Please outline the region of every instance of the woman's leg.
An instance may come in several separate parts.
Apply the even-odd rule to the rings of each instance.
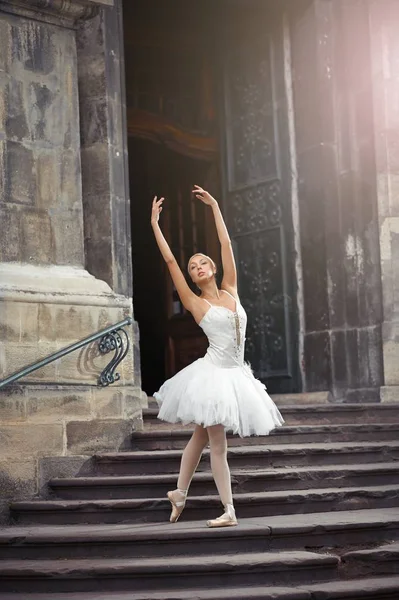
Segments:
[[[197,424],[193,433],[183,452],[177,486],[179,490],[188,491],[191,481],[201,458],[204,449],[208,443],[208,434],[207,430]]]
[[[217,426],[208,427],[208,432],[210,447],[211,464],[212,474],[219,493],[220,498],[223,505],[229,504],[233,504],[232,498],[231,479],[230,471],[227,459],[227,442],[225,430],[222,425],[215,425]]]
[[[230,471],[227,459],[227,442],[225,430],[222,425],[217,425],[208,428],[208,433],[210,446],[211,460],[211,466],[213,477],[219,493],[221,501],[225,508],[225,513],[217,519],[212,520],[207,523],[209,527],[218,527],[236,525],[237,523],[233,504],[231,484],[231,478]]]
[[[172,505],[172,512],[170,518],[170,522],[176,522],[184,508],[188,491],[191,481],[202,455],[204,449],[208,443],[208,435],[207,430],[197,424],[187,445],[184,450],[182,457],[177,485],[177,489],[173,491],[168,492],[168,497]]]

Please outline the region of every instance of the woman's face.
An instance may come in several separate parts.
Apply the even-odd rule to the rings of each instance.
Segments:
[[[201,287],[201,283],[207,282],[214,277],[216,271],[215,267],[212,263],[209,258],[202,255],[194,255],[190,260],[188,268],[189,273],[192,280],[198,287]]]

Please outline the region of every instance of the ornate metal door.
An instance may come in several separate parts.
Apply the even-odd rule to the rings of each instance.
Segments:
[[[247,358],[256,374],[267,386],[269,391],[276,393],[299,391],[296,307],[296,288],[291,209],[291,169],[285,70],[286,66],[283,19],[275,16],[272,23],[264,10],[252,11],[249,19],[239,13],[225,41],[224,63],[225,149],[225,210],[237,260],[241,301],[248,313]]]

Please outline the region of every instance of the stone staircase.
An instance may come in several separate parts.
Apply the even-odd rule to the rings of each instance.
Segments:
[[[95,455],[90,476],[50,480],[51,497],[40,500],[12,504],[13,526],[0,530],[0,599],[5,600],[173,600],[259,599],[278,600],[399,600],[399,405],[386,404],[297,406],[280,407],[287,425],[266,438],[230,439],[230,458],[236,509],[241,523],[235,528],[210,530],[205,527],[205,519],[219,515],[221,509],[209,468],[209,456],[206,452],[194,479],[186,509],[177,525],[168,523],[170,509],[164,493],[175,485],[182,448],[190,435],[189,431],[159,423],[156,419],[157,408],[152,404],[144,412],[144,432],[133,434],[131,451]]]

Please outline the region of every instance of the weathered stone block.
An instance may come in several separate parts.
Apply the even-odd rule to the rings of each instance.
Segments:
[[[103,25],[103,16],[100,12],[95,18],[81,22],[78,32],[77,39],[77,47],[79,55],[79,60],[82,55],[87,60],[97,56],[101,56],[104,52],[104,33],[102,23]]]
[[[30,82],[29,91],[30,104],[34,107],[35,111],[34,118],[31,118],[32,134],[33,139],[37,141],[44,141],[53,145],[60,145],[62,131],[56,122],[62,108],[60,95],[51,90],[46,83]]]
[[[37,460],[32,459],[24,460],[18,460],[14,459],[11,461],[0,460],[0,499],[9,498],[15,500],[26,498],[31,498],[37,491]]]
[[[63,342],[68,343],[72,343],[96,332],[96,316],[99,310],[97,307],[88,307],[75,305],[41,304],[39,307],[39,314],[38,318],[39,324],[39,340]]]
[[[399,323],[384,323],[382,327],[383,347],[384,372],[385,386],[392,386],[399,385]]]
[[[26,93],[23,82],[15,79],[11,79],[6,89],[5,102],[5,109],[7,113],[7,117],[5,121],[6,127],[6,134],[9,139],[18,140],[28,139],[31,137],[26,110],[26,103],[24,97]]]
[[[13,389],[0,389],[0,423],[7,421],[17,421],[24,420],[26,416],[25,400],[23,392],[20,388]]]
[[[85,250],[86,260],[90,267],[90,272],[100,279],[106,282],[108,285],[113,286],[113,261],[108,258],[112,256],[112,238],[110,237],[97,241],[92,240],[85,235]]]
[[[52,216],[51,220],[52,224],[54,240],[54,259],[57,264],[69,265],[73,266],[82,264],[84,261],[83,215],[81,210],[69,210]]]
[[[27,303],[19,302],[12,305],[18,305],[19,311],[20,333],[20,341],[25,342],[38,342],[38,318],[39,306],[35,303]]]
[[[58,203],[60,194],[60,161],[59,156],[56,152],[47,150],[39,152],[36,162],[37,192],[36,203],[37,207],[44,210],[48,210],[53,207]]]
[[[108,131],[108,109],[106,99],[102,97],[98,98],[91,97],[86,99],[81,99],[80,105],[81,111],[84,116],[81,121],[81,132],[82,146],[85,148],[92,146],[93,144],[104,143],[107,141]]]
[[[62,424],[39,424],[19,423],[21,424],[0,424],[0,456],[3,458],[16,458],[57,455],[62,455],[64,451],[64,432]]]
[[[359,346],[361,349],[359,355],[364,362],[363,375],[359,382],[360,383],[359,387],[370,388],[379,388],[383,382],[384,378],[383,371],[384,370],[382,358],[382,348],[381,329],[379,325],[359,329]]]
[[[379,174],[379,177],[383,182],[385,177],[387,187],[386,192],[386,197],[389,201],[389,215],[397,217],[399,214],[399,174],[395,173],[390,173],[384,176],[384,174]],[[388,216],[388,214],[384,214],[381,216]]]
[[[21,326],[20,319],[20,308],[18,303],[6,302],[0,302],[0,338],[4,341],[18,342],[20,339]]]
[[[381,402],[386,403],[399,403],[399,385],[394,385],[390,386],[382,386],[380,389],[380,394]]]
[[[347,390],[344,402],[349,404],[358,403],[376,403],[380,402],[380,392],[379,388],[360,388],[353,390]]]
[[[394,129],[390,129],[385,132],[386,140],[386,147],[388,148],[387,157],[387,165],[389,172],[399,174],[399,145],[397,139],[398,135],[398,131]]]
[[[6,199],[11,202],[32,205],[34,204],[36,194],[35,189],[34,162],[34,158],[32,150],[17,142],[8,141],[6,146],[7,158],[6,179],[5,183],[6,193]]]
[[[93,389],[93,397],[92,401],[93,405],[93,411],[96,417],[101,419],[110,418],[114,419],[119,418],[123,418],[125,417],[123,409],[124,393],[122,390],[116,390],[113,388],[109,387],[107,388],[99,388]]]
[[[84,391],[68,392],[67,390],[47,389],[39,388],[36,397],[31,389],[27,395],[26,402],[26,415],[30,422],[61,422],[72,419],[89,419],[91,414],[90,390]]]
[[[123,314],[131,312],[131,301],[113,294],[111,288],[103,281],[97,279],[79,266],[39,265],[26,264],[14,265],[0,262],[0,273],[1,289],[13,292],[14,297],[19,294],[22,301],[26,302],[28,298],[34,298],[30,294],[34,294],[35,301],[49,303],[70,300],[70,304],[77,304],[89,308],[99,306],[104,307],[105,315],[108,307],[113,310],[116,305]]]
[[[105,60],[100,47],[98,54],[92,55],[81,55],[78,62],[79,78],[79,96],[80,100],[84,99],[93,98],[105,97],[106,91]]]
[[[140,388],[136,387],[133,388],[129,387],[124,390],[123,401],[123,406],[125,418],[138,420],[142,418],[142,408],[148,406],[148,402],[146,394],[142,392]]]
[[[4,18],[0,18],[0,35],[1,45],[2,49],[0,53],[0,72],[8,72],[11,59],[11,28],[8,22]]]
[[[124,319],[129,315],[129,311],[125,308],[111,307],[105,307],[100,309],[98,316],[98,330],[108,327],[110,325],[116,324]]]
[[[346,350],[347,366],[348,378],[347,387],[352,388],[356,388],[359,384],[361,376],[359,369],[360,367],[359,354],[361,350],[359,346],[358,329],[348,329],[346,332]]]
[[[384,363],[384,368],[385,382],[387,386],[394,385],[399,385],[399,343],[392,341],[388,341],[383,343]]]
[[[0,343],[0,378],[4,378],[6,374],[6,363],[5,344],[1,342]]]
[[[4,354],[5,358],[4,363],[7,375],[11,374],[52,354],[58,349],[55,345],[42,343],[40,344],[8,343],[4,349]],[[54,383],[56,375],[56,363],[54,362],[32,373],[22,380],[46,381]]]
[[[0,248],[0,261],[5,262],[12,262],[19,261],[21,256],[20,231],[20,213],[17,206],[4,206],[4,208],[0,208],[0,221],[1,225]],[[1,198],[2,189],[0,184],[0,198]],[[1,170],[0,172],[0,183],[1,185]],[[5,193],[5,200],[8,197]],[[4,194],[6,190],[3,188]],[[1,143],[0,145],[0,152],[1,150]]]
[[[79,150],[71,149],[65,149],[62,153],[61,157],[60,186],[60,194],[59,201],[63,209],[82,210],[81,186],[80,177],[81,179],[80,158]]]
[[[119,372],[123,381],[124,385],[132,385],[135,381],[135,371],[133,359],[133,350],[131,346],[128,353],[128,354],[119,366]]]
[[[12,27],[12,54],[14,60],[20,62],[22,67],[27,70],[37,73],[48,74],[55,68],[55,63],[57,55],[57,44],[55,39],[55,33],[58,29],[33,21],[18,20],[18,25]]]
[[[331,334],[331,350],[332,358],[333,378],[334,394],[335,398],[343,398],[348,384],[347,359],[347,340],[346,331],[340,330],[342,331],[333,331]]]
[[[10,515],[9,507],[10,503],[9,500],[3,500],[5,501],[0,500],[0,525],[9,525],[9,521]]]
[[[274,394],[271,396],[273,400],[278,406],[297,405],[313,405],[325,404],[333,401],[332,394],[328,391],[322,391],[320,392],[310,392],[287,394]]]
[[[90,454],[101,451],[109,451],[128,448],[130,443],[130,436],[132,432],[132,424],[130,421],[118,420],[98,420],[87,422],[71,422],[67,424],[66,432],[67,436],[67,449],[69,454]]]
[[[18,302],[15,303],[10,300],[0,302],[0,335],[2,340],[10,342],[17,342],[21,341],[28,342],[32,341],[37,342],[38,338],[38,304]]]
[[[1,132],[4,126],[3,123],[5,116],[5,109],[3,103],[3,94],[0,89],[0,203],[5,202],[6,196],[5,184],[6,180],[6,166],[7,162],[6,147],[6,143],[3,138],[5,134]],[[4,218],[1,214],[1,222],[4,223]],[[1,250],[1,244],[0,247]]]
[[[106,197],[110,189],[109,160],[109,153],[108,144],[104,143],[95,145],[87,148],[83,148],[81,153],[82,163],[82,182],[85,198],[89,196],[99,197],[97,196]]]
[[[43,264],[54,264],[54,243],[52,227],[48,214],[37,212],[39,211],[30,211],[22,213],[21,218],[21,231],[22,257],[27,262]],[[40,231],[40,236],[37,235]]]
[[[310,334],[305,337],[305,371],[307,375],[307,386],[310,391],[322,391],[331,387],[331,362],[330,341],[328,332],[319,332],[321,333]]]
[[[109,199],[109,196],[104,198],[98,196],[95,198],[89,198],[86,204],[86,209],[89,209],[86,214],[85,225],[85,236],[92,241],[100,241],[109,238],[111,234],[111,207]]]
[[[77,88],[76,69],[76,65],[69,63],[64,66],[65,70],[64,76],[63,87],[65,91],[64,99],[59,115],[64,117],[61,129],[63,136],[63,147],[79,150],[80,146],[80,134],[79,127],[77,127],[79,120],[79,114]],[[75,56],[73,60],[75,63]]]

